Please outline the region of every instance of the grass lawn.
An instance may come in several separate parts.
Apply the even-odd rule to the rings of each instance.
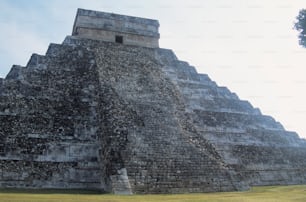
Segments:
[[[278,186],[256,187],[252,188],[250,191],[242,192],[231,192],[215,193],[193,194],[146,195],[142,195],[120,196],[108,194],[99,194],[87,192],[67,191],[61,193],[54,191],[47,190],[35,191],[9,190],[0,190],[0,201],[3,202],[203,202],[207,201],[212,202],[274,202],[287,202],[291,201],[304,202],[306,201],[306,185],[298,185],[296,186]]]

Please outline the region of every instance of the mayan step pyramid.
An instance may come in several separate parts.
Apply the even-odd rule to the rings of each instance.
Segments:
[[[67,37],[62,44],[50,44],[45,55],[33,54],[26,67],[14,65],[5,79],[0,79],[0,188],[22,188],[87,189],[121,194],[144,193],[165,193],[206,192],[244,190],[256,185],[282,185],[306,183],[306,142],[293,132],[286,131],[282,125],[269,116],[263,115],[248,102],[239,99],[236,94],[224,87],[220,87],[205,74],[200,74],[186,62],[180,61],[171,50],[159,48],[159,24],[156,20],[78,9],[72,35]]]

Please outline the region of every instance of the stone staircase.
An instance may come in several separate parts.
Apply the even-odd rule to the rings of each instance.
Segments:
[[[193,66],[179,60],[170,49],[148,48],[111,43],[68,36],[62,44],[51,44],[45,56],[33,54],[26,67],[14,66],[5,79],[0,79],[0,187],[75,189],[91,189],[122,194],[141,193],[176,193],[244,190],[253,185],[301,184],[306,182],[306,144],[296,133],[285,131],[282,125],[269,116],[263,115],[247,101],[240,100],[237,95],[224,87],[220,87],[205,74],[198,74]]]
[[[245,101],[239,100],[237,96],[224,87],[219,87],[206,75],[198,74],[194,68],[188,65],[188,63],[179,61],[170,50],[160,50],[157,51],[156,57],[163,63],[163,70],[168,77],[178,88],[184,98],[185,104],[190,115],[193,119],[193,124],[203,137],[211,143],[222,157],[225,162],[237,172],[241,173],[246,181],[251,185],[286,184],[294,184],[301,183],[305,178],[305,170],[300,168],[305,168],[306,162],[303,158],[306,153],[305,149],[306,141],[300,139],[296,133],[285,131],[282,125],[271,117],[261,114],[259,110],[252,107],[249,102]],[[293,153],[298,156],[293,157]]]

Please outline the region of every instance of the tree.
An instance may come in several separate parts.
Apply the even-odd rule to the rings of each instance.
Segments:
[[[297,21],[294,26],[294,27],[299,33],[298,38],[299,36],[299,44],[306,48],[306,9],[303,9],[299,11],[299,15],[296,17]]]

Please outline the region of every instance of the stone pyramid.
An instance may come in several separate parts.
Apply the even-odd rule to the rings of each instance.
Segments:
[[[225,87],[219,87],[206,74],[200,74],[186,62],[180,61],[171,50],[159,48],[158,21],[147,19],[79,9],[77,13],[72,36],[67,36],[62,44],[50,44],[45,56],[33,54],[25,67],[14,65],[5,79],[0,79],[0,188],[26,188],[89,189],[120,194],[143,193],[164,193],[207,192],[245,190],[251,186],[262,185],[282,185],[306,183],[306,142],[293,132],[286,131],[282,125],[269,116],[263,115],[248,102],[241,100]]]

